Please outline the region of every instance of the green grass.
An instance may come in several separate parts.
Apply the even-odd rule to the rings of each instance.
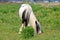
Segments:
[[[21,38],[24,39],[28,39],[34,37],[34,31],[32,27],[30,26],[28,26],[24,28],[23,29],[21,33]]]
[[[60,40],[60,5],[56,6],[52,6],[47,8],[43,6],[39,5],[35,4],[37,5],[31,4],[33,10],[35,15],[36,15],[37,19],[39,19],[40,22],[43,30],[43,33],[41,35],[37,35],[29,39],[30,40]],[[0,4],[0,40],[29,40],[27,39],[22,39],[18,33],[19,28],[21,25],[21,21],[19,17],[18,13],[20,5],[21,4]]]

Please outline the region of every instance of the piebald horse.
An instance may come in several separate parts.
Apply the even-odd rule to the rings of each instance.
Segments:
[[[22,28],[25,28],[26,26],[30,26],[34,29],[34,33],[39,34],[43,33],[42,32],[42,29],[40,24],[38,20],[36,18],[34,14],[30,5],[28,4],[22,4],[19,10],[19,15],[22,21],[22,24],[19,30],[19,34],[21,34]]]

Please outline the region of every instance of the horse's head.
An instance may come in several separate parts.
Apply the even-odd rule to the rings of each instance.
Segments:
[[[40,34],[44,31],[42,31],[40,23],[37,21],[35,21],[36,26],[36,30],[37,34]]]

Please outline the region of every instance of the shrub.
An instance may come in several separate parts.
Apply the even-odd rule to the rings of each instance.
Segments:
[[[22,30],[21,37],[25,39],[27,38],[30,38],[34,36],[34,32],[33,28],[29,27],[26,27]]]

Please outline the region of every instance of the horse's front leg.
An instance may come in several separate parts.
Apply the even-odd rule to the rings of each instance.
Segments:
[[[21,34],[22,29],[25,28],[24,24],[23,23],[19,29],[18,35],[19,34]]]

